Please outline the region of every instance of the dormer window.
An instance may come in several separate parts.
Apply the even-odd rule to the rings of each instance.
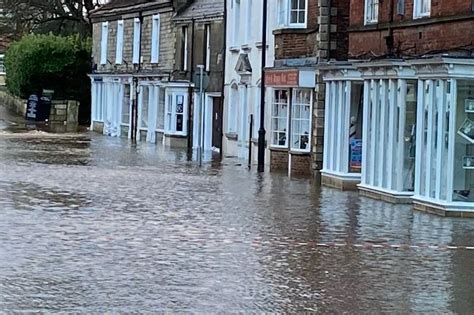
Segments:
[[[308,6],[307,1],[309,0],[278,0],[278,23],[280,27],[297,28],[307,28],[307,10]]]

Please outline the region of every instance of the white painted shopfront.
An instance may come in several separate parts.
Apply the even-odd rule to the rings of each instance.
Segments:
[[[326,127],[323,177],[349,182],[358,180],[358,172],[351,169],[351,137],[355,134],[358,139],[362,133],[362,159],[359,189],[363,195],[393,202],[414,202],[415,208],[444,215],[466,216],[474,215],[474,60],[458,58],[427,58],[410,61],[382,61],[349,65],[329,66],[325,69],[326,91]],[[363,116],[361,120],[356,112],[357,104],[362,104]],[[363,81],[363,96],[359,98],[361,87]],[[325,181],[330,184],[335,181]]]
[[[161,142],[166,145],[174,145],[185,146],[188,133],[189,83],[167,82],[143,79],[138,81],[138,109],[137,140],[152,143],[157,143]],[[126,137],[131,138],[132,101],[135,91],[135,85],[131,76],[108,76],[92,75],[92,130],[100,131],[105,135],[116,137]]]

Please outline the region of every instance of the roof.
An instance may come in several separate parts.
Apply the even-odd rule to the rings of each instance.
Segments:
[[[172,0],[112,0],[105,4],[91,13],[91,18],[97,18],[103,16],[117,15],[150,9],[150,10],[159,7],[168,6],[166,5],[172,6]]]
[[[224,0],[196,0],[187,7],[174,18],[175,21],[182,21],[194,19],[210,19],[224,17]]]

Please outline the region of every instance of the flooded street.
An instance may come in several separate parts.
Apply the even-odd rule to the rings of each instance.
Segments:
[[[446,250],[445,246],[474,246],[474,220],[443,218],[412,211],[409,206],[392,205],[363,198],[354,193],[322,188],[312,179],[289,179],[283,174],[258,174],[247,169],[242,161],[231,159],[207,164],[201,169],[187,159],[186,153],[145,144],[133,149],[126,140],[103,137],[92,133],[54,135],[18,127],[0,110],[0,313],[33,312],[101,313],[212,312],[234,313],[239,312],[343,312],[354,313],[366,311],[404,313],[421,312],[474,313],[474,250],[459,248]]]

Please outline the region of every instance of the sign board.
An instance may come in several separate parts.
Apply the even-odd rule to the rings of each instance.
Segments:
[[[32,94],[28,99],[27,103],[26,118],[28,120],[41,121],[45,121],[49,119],[50,112],[51,108],[51,97],[45,96],[40,97],[36,94]]]
[[[350,172],[360,173],[362,168],[362,140],[360,139],[352,139],[350,145]]]
[[[299,87],[299,70],[282,70],[278,71],[272,70],[265,70],[265,85],[272,87]]]
[[[39,97],[35,94],[34,94],[29,97],[27,102],[26,119],[29,120],[36,120],[37,118],[37,114],[39,106]]]

